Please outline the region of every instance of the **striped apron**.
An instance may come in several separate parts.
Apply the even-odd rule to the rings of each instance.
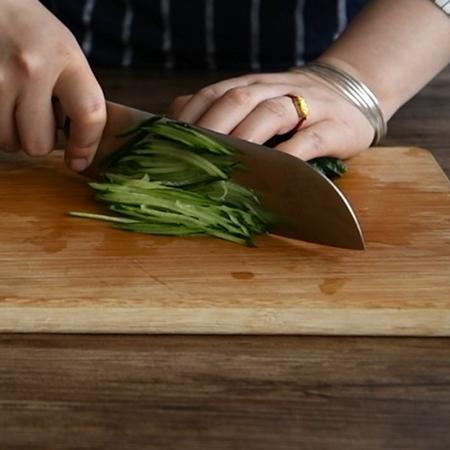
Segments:
[[[182,69],[262,71],[284,70],[315,58],[331,44],[368,0],[41,0],[63,22],[71,29],[92,65],[169,69]]]

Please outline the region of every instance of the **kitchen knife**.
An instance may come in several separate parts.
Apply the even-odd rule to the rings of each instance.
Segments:
[[[364,249],[364,240],[358,220],[350,204],[334,183],[304,161],[287,153],[199,127],[193,127],[230,147],[235,148],[235,156],[244,168],[233,171],[232,178],[240,184],[253,190],[259,199],[264,210],[268,211],[276,220],[270,227],[270,233],[294,239],[325,245],[353,249]],[[126,139],[117,137],[120,133],[155,115],[148,112],[142,111],[112,102],[107,102],[107,123],[98,149],[92,164],[82,174],[92,178],[98,178],[100,173],[99,165],[100,161],[120,146]]]

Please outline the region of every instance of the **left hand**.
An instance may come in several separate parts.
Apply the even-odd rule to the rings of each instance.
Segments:
[[[374,137],[374,130],[365,116],[353,105],[330,86],[313,74],[293,71],[284,73],[262,74],[252,74],[229,79],[207,86],[193,95],[178,97],[172,103],[169,109],[169,115],[182,121],[260,144],[264,143],[274,136],[290,133],[289,138],[275,147],[305,160],[321,156],[332,156],[346,159],[369,147]],[[300,119],[291,96],[302,96],[307,103],[310,112],[307,119],[297,129]]]

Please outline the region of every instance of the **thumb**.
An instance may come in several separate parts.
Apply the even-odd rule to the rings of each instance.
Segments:
[[[65,113],[70,120],[70,132],[66,146],[66,162],[73,171],[82,171],[91,163],[100,141],[106,121],[106,105],[102,90],[87,64],[78,67],[62,77],[62,81],[55,86],[54,96],[58,98]]]

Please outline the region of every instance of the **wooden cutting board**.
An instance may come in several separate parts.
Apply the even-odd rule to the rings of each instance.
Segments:
[[[415,148],[378,148],[367,151],[349,162],[349,174],[337,182],[359,216],[367,244],[366,251],[343,250],[268,236],[258,238],[253,249],[211,238],[177,238],[140,235],[112,229],[105,223],[66,216],[69,210],[101,212],[85,179],[66,170],[59,153],[40,161],[5,155],[0,156],[1,201],[0,244],[0,332],[158,333],[211,333],[450,336],[450,183],[428,151]]]

